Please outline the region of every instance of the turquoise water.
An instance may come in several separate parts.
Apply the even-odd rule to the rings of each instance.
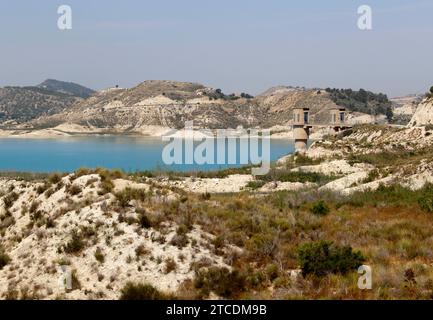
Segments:
[[[236,164],[227,165],[211,164],[200,165],[196,164],[186,165],[164,165],[162,158],[162,150],[167,143],[155,138],[105,136],[107,137],[72,137],[57,139],[0,139],[0,171],[50,172],[60,171],[65,172],[71,172],[81,167],[96,168],[96,167],[117,168],[131,172],[143,170],[204,171],[214,170],[239,166],[239,154]],[[287,154],[292,153],[294,148],[293,141],[280,139],[271,141],[271,162]]]

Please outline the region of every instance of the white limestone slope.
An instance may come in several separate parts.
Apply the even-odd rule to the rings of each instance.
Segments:
[[[433,124],[433,100],[431,97],[430,99],[426,99],[421,102],[418,106],[409,124],[409,126],[419,126],[424,125]]]

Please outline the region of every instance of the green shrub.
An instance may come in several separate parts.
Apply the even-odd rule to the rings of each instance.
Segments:
[[[419,204],[421,208],[425,211],[429,212],[433,212],[433,198],[429,198],[431,197],[427,198],[420,198],[419,200]]]
[[[142,228],[147,229],[152,227],[152,222],[151,220],[145,212],[143,212],[139,214],[139,223]]]
[[[209,200],[210,200],[211,196],[211,194],[207,192],[200,194],[200,199],[202,200],[206,200],[204,201]]]
[[[359,207],[367,205],[371,205],[376,206],[385,204],[389,206],[403,206],[410,207],[419,203],[419,195],[423,192],[422,190],[414,191],[408,188],[404,187],[399,184],[396,184],[388,186],[382,184],[374,191],[362,191],[356,192],[346,197],[339,204],[339,206],[347,204],[348,205]]]
[[[40,204],[40,202],[35,200],[31,203],[29,210],[29,213],[32,214],[36,213],[37,210]]]
[[[432,213],[433,211],[433,185],[427,185],[422,189],[421,194],[419,197],[418,202],[422,210]]]
[[[247,247],[251,253],[252,256],[265,258],[268,257],[273,257],[277,249],[277,239],[274,234],[270,233],[262,232],[253,235],[247,242]]]
[[[5,253],[1,247],[0,248],[0,270],[2,270],[4,266],[6,266],[11,260],[11,258]]]
[[[79,280],[77,275],[77,271],[76,270],[72,270],[71,275],[71,288],[66,290],[68,292],[76,290],[80,290],[81,288],[81,284]]]
[[[98,192],[99,195],[104,195],[111,192],[114,188],[114,184],[113,183],[110,179],[106,180],[108,179],[101,181],[100,186],[100,188]]]
[[[189,243],[189,239],[187,235],[185,234],[175,234],[172,238],[169,243],[174,246],[178,247],[180,249],[186,247]]]
[[[306,155],[299,153],[294,157],[294,160],[295,164],[299,166],[312,165],[318,164],[323,161],[321,160],[323,159],[315,159],[311,158]]]
[[[165,294],[159,291],[154,287],[152,285],[139,283],[135,284],[129,281],[121,290],[120,300],[164,300],[173,299],[174,297]]]
[[[94,256],[97,261],[101,263],[104,263],[105,259],[105,256],[102,251],[98,246],[95,251]]]
[[[149,249],[148,249],[142,244],[140,244],[135,250],[136,257],[138,258],[142,256],[148,255],[150,253]]]
[[[82,192],[82,188],[79,186],[75,184],[71,184],[73,185],[68,185],[66,189],[66,193],[67,192],[71,195],[73,196],[76,195],[80,194]]]
[[[269,280],[272,281],[279,277],[280,272],[279,271],[279,267],[275,264],[270,264],[266,269],[266,274]]]
[[[374,169],[370,171],[369,170],[368,176],[361,182],[366,183],[368,183],[376,180],[380,178],[380,174],[379,170],[375,169]]]
[[[171,258],[167,258],[165,262],[164,273],[167,274],[171,272],[176,270],[177,268],[177,264],[174,260],[174,259],[170,257]]]
[[[341,247],[327,241],[317,241],[319,242],[308,243],[301,245],[298,250],[298,260],[302,270],[302,274],[305,276],[311,274],[318,276],[323,276],[329,273],[339,273],[344,274],[359,267],[366,260],[360,251],[354,252],[350,246],[345,246]]]
[[[46,198],[48,198],[55,193],[55,189],[53,188],[48,188],[50,189],[46,190],[44,194]]]
[[[38,186],[36,190],[37,194],[39,194],[39,195],[43,193],[48,190],[51,186],[50,183],[45,182],[44,184]]]
[[[98,169],[94,170],[94,173],[99,174],[101,181],[108,180],[123,178],[125,177],[125,175],[123,171],[118,169],[108,170],[110,169],[100,168],[96,168]]]
[[[11,192],[3,198],[3,201],[6,209],[9,209],[19,197],[19,195],[15,192]]]
[[[77,253],[81,251],[84,248],[85,244],[84,239],[83,241],[83,236],[79,234],[75,229],[71,233],[71,238],[66,244],[64,247],[64,252],[67,253]]]
[[[57,173],[55,173],[51,174],[48,178],[49,182],[53,184],[56,184],[60,182],[62,178],[61,174]]]
[[[266,184],[266,182],[261,180],[254,180],[249,182],[248,182],[246,186],[248,188],[253,189],[251,190],[256,190],[260,188]]]
[[[54,228],[56,225],[55,221],[51,218],[47,218],[46,222],[45,224],[47,229],[52,228]]]
[[[294,182],[299,182],[304,183],[309,182],[321,184],[324,184],[331,181],[336,179],[337,177],[333,176],[329,176],[319,173],[311,172],[291,171],[287,169],[271,169],[269,173],[261,177],[262,180],[267,181],[271,181]]]
[[[199,289],[203,295],[208,296],[210,292],[213,292],[219,296],[226,298],[230,298],[241,292],[245,289],[246,279],[245,275],[236,269],[229,271],[227,268],[211,267],[207,269],[204,268],[196,271],[194,282],[195,288]]]
[[[129,206],[130,201],[133,200],[137,200],[144,201],[146,198],[146,191],[143,189],[135,189],[127,187],[123,190],[115,194],[116,197],[121,207],[125,207]]]
[[[322,216],[328,214],[330,211],[329,207],[327,205],[324,200],[320,200],[316,202],[315,202],[310,209],[310,210],[313,214]]]
[[[79,168],[79,169],[75,171],[74,176],[74,178],[77,178],[83,176],[88,175],[92,173],[92,170],[88,168]]]

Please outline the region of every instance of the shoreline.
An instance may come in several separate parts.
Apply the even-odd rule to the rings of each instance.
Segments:
[[[0,129],[0,139],[53,139],[74,138],[78,137],[82,138],[97,137],[120,137],[143,138],[148,138],[161,139],[164,137],[178,137],[182,136],[187,139],[212,137],[217,138],[215,135],[210,136],[203,133],[199,129],[192,134],[188,131],[186,135],[181,135],[183,129],[175,129],[167,127],[160,127],[156,130],[152,131],[152,128],[147,128],[142,132],[136,131],[132,132],[111,130],[109,131],[96,130],[92,131],[65,131],[53,128],[36,130],[17,129],[13,130],[4,130]],[[260,130],[271,130],[270,139],[277,140],[293,140],[293,132],[290,128],[286,131],[279,131],[272,134],[272,129],[257,129]],[[179,130],[179,132],[174,134],[170,134],[175,130]]]
[[[218,138],[217,134],[217,130],[225,129],[233,132],[234,136],[244,135],[246,130],[257,130],[261,132],[268,129],[270,133],[269,137],[273,140],[293,140],[293,130],[289,124],[284,126],[279,125],[268,128],[238,128],[234,129],[230,128],[208,129],[194,128],[193,132],[183,128],[179,129],[155,125],[148,125],[133,129],[124,127],[100,128],[65,123],[52,128],[38,129],[17,128],[15,129],[0,129],[0,139],[51,139],[80,137],[84,138],[93,137],[121,137],[144,138],[150,138],[161,139],[165,137],[201,138],[211,137]],[[320,128],[311,132],[309,138],[312,140],[318,140],[331,133],[328,128]]]

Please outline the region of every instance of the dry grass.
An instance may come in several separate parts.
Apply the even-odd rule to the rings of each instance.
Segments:
[[[253,291],[256,298],[293,298],[382,299],[400,298],[411,299],[429,299],[433,294],[433,271],[430,266],[433,255],[433,234],[432,215],[421,209],[417,202],[417,198],[423,191],[409,193],[403,198],[398,196],[399,192],[407,192],[396,187],[396,190],[380,190],[363,196],[357,195],[351,198],[342,198],[330,195],[293,193],[283,192],[265,196],[246,192],[234,195],[212,195],[212,202],[203,201],[199,196],[190,195],[185,203],[172,204],[169,208],[165,206],[165,219],[178,221],[188,213],[191,224],[198,224],[206,231],[216,236],[219,244],[230,243],[240,246],[244,250],[243,254],[235,258],[232,264],[245,278],[243,290],[237,290],[237,298],[248,298]],[[320,240],[328,240],[342,246],[349,246],[363,254],[373,271],[373,289],[364,291],[357,288],[358,275],[355,270],[345,274],[329,274],[322,277],[310,276],[291,279],[288,275],[289,270],[299,268],[298,250],[301,245]],[[311,202],[323,199],[329,208],[329,214],[322,216],[317,216],[310,212]],[[278,276],[267,277],[267,270],[278,265]],[[414,281],[408,281],[406,271],[413,272]],[[218,250],[228,259],[232,259],[224,250]],[[164,209],[155,204],[152,210],[160,211]],[[274,286],[271,296],[267,289]],[[358,203],[354,197],[359,197]]]
[[[204,231],[213,235],[207,245],[214,253],[223,257],[224,261],[232,267],[230,271],[215,269],[205,262],[191,266],[197,277],[193,282],[183,284],[190,298],[206,298],[212,291],[229,298],[255,299],[317,299],[321,298],[338,299],[429,299],[433,297],[433,271],[431,264],[433,257],[433,215],[429,210],[433,193],[431,185],[415,192],[396,186],[387,188],[381,187],[377,191],[360,193],[347,197],[311,190],[299,192],[282,191],[264,195],[246,191],[234,194],[214,194],[210,197],[178,191],[178,200],[162,201],[163,197],[136,189],[127,188],[116,194],[106,211],[113,210],[123,217],[133,216],[118,223],[135,224],[134,230],[146,233],[146,229],[163,230],[169,221],[177,225],[175,237],[165,239],[161,234],[161,242],[181,248],[197,245],[197,240],[193,238],[192,230],[198,226]],[[298,254],[300,246],[322,240],[331,241],[339,246],[350,246],[355,251],[360,251],[373,272],[373,290],[361,290],[357,288],[358,275],[355,269],[343,274],[327,273],[323,275],[290,276],[290,271],[300,267]],[[92,225],[88,227],[76,227],[61,246],[64,253],[73,258],[96,238],[99,230]],[[165,298],[160,293],[145,285],[130,285],[122,290],[123,298]],[[181,264],[181,258],[172,257],[172,259],[161,260],[161,270],[167,274],[176,272]],[[12,207],[19,197],[13,190],[3,196],[6,206]],[[101,181],[109,182],[123,174],[100,170]],[[137,246],[134,259],[145,261],[149,251],[143,246]],[[38,211],[39,203],[35,201],[30,204],[29,212],[33,218]],[[104,263],[104,251],[96,250],[93,257],[100,263]],[[233,245],[240,247],[243,251],[232,250]],[[90,173],[84,169],[76,175]],[[60,181],[56,175],[52,182]],[[180,296],[184,295],[183,291],[179,291]]]

